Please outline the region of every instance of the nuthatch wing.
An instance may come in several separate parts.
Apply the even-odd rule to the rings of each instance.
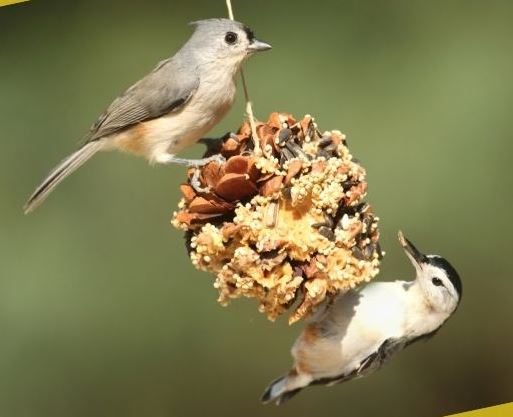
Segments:
[[[129,88],[110,105],[91,128],[83,145],[75,152],[62,161],[43,181],[36,189],[24,207],[25,213],[33,211],[62,180],[76,170],[100,150],[124,150],[147,159],[152,163],[182,163],[192,166],[201,166],[212,159],[190,160],[175,158],[175,154],[196,142],[224,117],[233,104],[236,90],[235,78],[244,60],[253,53],[270,49],[270,45],[256,39],[250,29],[241,23],[227,19],[208,19],[191,23],[195,29],[193,35],[174,56],[159,63],[153,71]]]
[[[412,281],[402,281],[371,283],[360,290],[351,291],[337,297],[332,303],[328,303],[314,315],[294,344],[292,354],[295,360],[293,368],[287,375],[272,382],[261,397],[264,404],[275,401],[278,405],[288,400],[304,388],[313,385],[331,385],[367,375],[379,369],[389,358],[414,342],[434,335],[457,308],[462,295],[462,283],[457,272],[448,261],[438,255],[424,255],[399,232],[398,239],[416,269],[416,279]]]

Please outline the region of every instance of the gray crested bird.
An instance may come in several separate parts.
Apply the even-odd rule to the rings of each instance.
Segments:
[[[236,76],[246,58],[256,52],[268,50],[272,46],[255,38],[252,31],[240,22],[219,18],[192,22],[194,33],[178,52],[170,58],[160,62],[155,69],[116,98],[91,128],[82,146],[53,169],[33,193],[24,207],[25,214],[33,211],[61,181],[77,169],[99,151],[117,149],[144,157],[151,163],[167,164],[180,163],[199,167],[213,159],[191,160],[176,158],[175,154],[196,142],[224,117],[233,104],[236,91]]]
[[[398,239],[416,269],[416,280],[372,283],[359,290],[354,290],[339,296],[331,303],[327,302],[311,319],[294,344],[292,354],[295,360],[294,365],[289,373],[271,383],[265,391],[261,399],[263,403],[275,402],[280,405],[305,388],[312,385],[332,385],[365,376],[379,369],[389,358],[414,342],[434,335],[458,307],[462,294],[462,284],[457,272],[448,261],[438,255],[424,255],[399,232]]]

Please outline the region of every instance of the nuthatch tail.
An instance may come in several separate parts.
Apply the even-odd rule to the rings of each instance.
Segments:
[[[435,334],[457,308],[462,295],[462,284],[458,274],[448,261],[438,255],[424,255],[399,232],[399,241],[416,269],[416,279],[412,281],[400,281],[372,283],[358,291],[352,291],[342,295],[316,313],[294,344],[292,351],[295,362],[289,374],[271,383],[262,396],[262,402],[267,403],[274,401],[279,405],[310,385],[331,385],[367,375],[377,370],[393,355],[419,339],[427,338]]]
[[[244,60],[255,52],[269,50],[271,46],[256,39],[249,28],[238,22],[226,19],[209,19],[193,22],[195,31],[185,45],[172,57],[159,63],[153,71],[129,88],[109,106],[92,127],[83,145],[75,152],[62,161],[43,181],[36,189],[24,207],[25,213],[33,211],[61,181],[77,169],[100,150],[123,150],[143,157],[154,163],[183,163],[193,166],[199,166],[211,160],[187,160],[175,158],[176,153],[196,142],[223,118],[232,105],[236,89],[235,78]]]

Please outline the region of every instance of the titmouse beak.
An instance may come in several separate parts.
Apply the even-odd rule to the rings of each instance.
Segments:
[[[262,41],[256,40],[258,39],[253,39],[249,45],[247,49],[249,53],[259,52],[268,50],[272,48],[272,46]]]
[[[407,239],[406,239],[400,230],[398,233],[398,238],[399,242],[414,265],[416,267],[422,269],[421,264],[427,262],[426,256],[422,253]]]

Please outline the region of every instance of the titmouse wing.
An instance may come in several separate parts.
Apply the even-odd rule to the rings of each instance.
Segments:
[[[91,142],[124,129],[138,123],[156,118],[179,108],[188,101],[197,89],[200,80],[192,71],[185,69],[175,58],[170,58],[159,63],[153,71],[125,91],[122,95],[115,99],[107,109],[98,119],[89,132],[87,141]]]

